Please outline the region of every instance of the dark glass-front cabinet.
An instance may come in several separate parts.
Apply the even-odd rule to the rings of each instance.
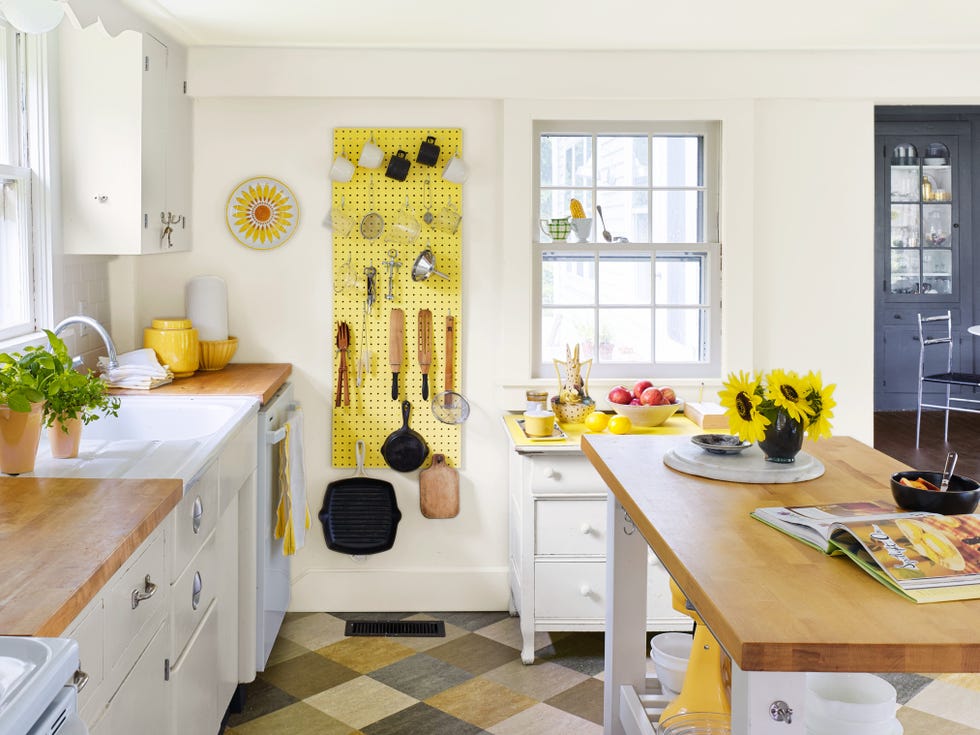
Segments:
[[[915,409],[919,355],[917,315],[927,316],[952,311],[954,330],[962,332],[972,323],[972,259],[969,216],[971,191],[971,125],[966,122],[878,122],[876,126],[876,189],[875,410]],[[958,344],[954,349],[954,369],[972,369],[959,363],[973,360],[969,349],[961,356]]]

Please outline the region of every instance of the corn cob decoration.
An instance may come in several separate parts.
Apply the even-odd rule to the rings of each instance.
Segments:
[[[585,212],[583,207],[580,201],[572,197],[570,204],[570,211],[572,217],[578,219],[585,218]]]

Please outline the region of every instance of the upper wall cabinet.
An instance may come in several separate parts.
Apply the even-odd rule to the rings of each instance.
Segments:
[[[98,23],[81,30],[66,22],[59,29],[60,59],[61,143],[63,232],[65,252],[81,254],[145,254],[190,250],[190,102],[185,93],[186,51],[182,48],[166,47],[150,34],[127,30],[112,38]]]

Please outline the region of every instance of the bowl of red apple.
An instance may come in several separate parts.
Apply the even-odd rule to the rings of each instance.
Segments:
[[[669,386],[656,387],[650,380],[640,380],[631,388],[620,385],[612,389],[607,396],[612,408],[617,414],[627,416],[634,427],[655,427],[663,424],[683,406],[683,402],[677,399],[675,391]]]

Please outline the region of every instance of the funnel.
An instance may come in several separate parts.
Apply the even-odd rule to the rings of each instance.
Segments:
[[[418,256],[413,266],[412,273],[412,277],[413,281],[424,281],[428,279],[430,275],[434,274],[440,277],[448,280],[450,278],[443,273],[435,269],[435,257],[433,253],[430,249],[425,249]]]

